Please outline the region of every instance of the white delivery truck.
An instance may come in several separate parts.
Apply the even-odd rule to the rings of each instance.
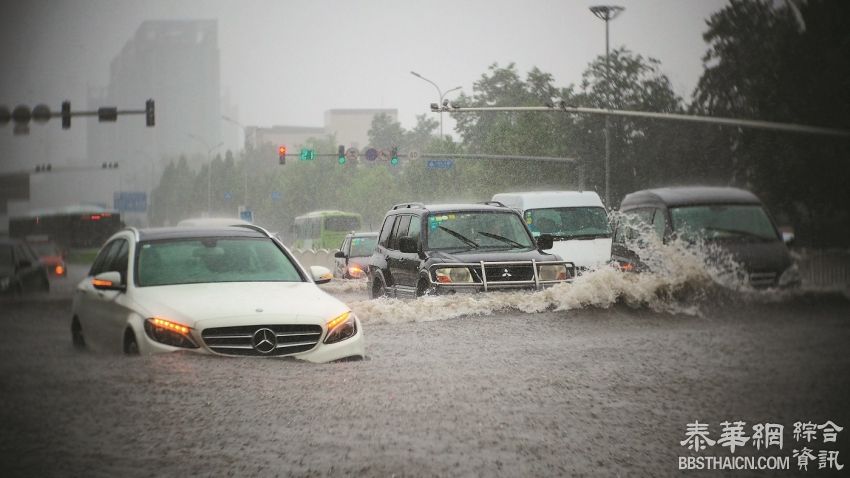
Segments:
[[[539,191],[495,194],[492,199],[512,208],[519,210],[534,235],[549,234],[554,237],[554,246],[551,252],[566,260],[573,262],[579,269],[595,269],[608,263],[611,257],[612,235],[606,210],[597,193],[590,191]]]

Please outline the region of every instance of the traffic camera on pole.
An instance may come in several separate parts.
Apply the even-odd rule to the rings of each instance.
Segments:
[[[286,159],[286,147],[282,145],[278,147],[279,159],[279,164],[281,165],[285,165]]]

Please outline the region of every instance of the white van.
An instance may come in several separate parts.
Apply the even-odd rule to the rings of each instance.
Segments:
[[[578,268],[595,269],[609,262],[611,257],[612,235],[606,209],[597,193],[590,191],[541,191],[534,192],[499,193],[493,196],[493,200],[520,211],[534,235],[549,234],[554,237],[554,246],[551,252],[566,260],[573,262]]]

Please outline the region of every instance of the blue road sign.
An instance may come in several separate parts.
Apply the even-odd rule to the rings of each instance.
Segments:
[[[224,199],[227,200],[231,200],[232,198],[232,193],[230,192],[225,192],[224,195]]]
[[[455,162],[451,159],[444,159],[442,160],[428,160],[426,165],[427,169],[452,169]]]
[[[113,197],[114,201],[114,209],[115,209],[121,212],[145,212],[147,209],[147,194],[144,192],[115,192]]]
[[[281,199],[282,197],[281,193],[277,191],[273,191],[272,193],[271,191],[271,199],[276,201]]]
[[[241,219],[248,222],[253,223],[253,214],[252,210],[248,209],[247,209],[240,211],[239,216],[240,214],[240,219]]]

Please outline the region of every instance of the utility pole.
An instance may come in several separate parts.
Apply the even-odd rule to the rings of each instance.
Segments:
[[[590,7],[590,11],[597,17],[605,22],[605,51],[606,73],[606,82],[609,90],[612,90],[611,76],[609,58],[609,21],[617,17],[624,9],[624,7],[616,6],[605,6],[601,5]],[[605,116],[605,129],[604,133],[605,151],[604,169],[605,175],[605,203],[606,207],[610,207],[610,126],[609,116]],[[612,102],[610,97],[607,98],[608,108],[612,108]]]

